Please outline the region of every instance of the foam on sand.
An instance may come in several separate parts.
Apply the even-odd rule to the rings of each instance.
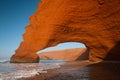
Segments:
[[[56,63],[51,63],[47,62],[49,63],[22,63],[18,64],[18,63],[15,64],[11,63],[13,64],[8,63],[2,64],[0,62],[0,68],[3,67],[3,68],[6,67],[6,69],[9,68],[7,71],[0,71],[0,80],[16,80],[20,78],[25,78],[33,76],[38,75],[41,73],[47,73],[47,70],[50,69],[60,68],[61,63],[60,62]]]

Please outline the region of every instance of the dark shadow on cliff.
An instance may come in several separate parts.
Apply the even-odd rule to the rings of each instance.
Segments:
[[[120,61],[120,41],[118,41],[114,47],[109,51],[105,59],[106,60],[119,61]]]
[[[83,60],[89,60],[89,55],[90,49],[88,47],[87,49],[83,54],[79,56],[76,60],[80,61]]]

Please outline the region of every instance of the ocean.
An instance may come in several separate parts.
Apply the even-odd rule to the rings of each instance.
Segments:
[[[10,63],[10,59],[0,59],[0,80],[16,80],[20,78],[24,78],[29,77],[40,74],[41,73],[47,73],[48,68],[49,69],[60,68],[61,65],[65,63],[65,61],[59,60],[40,60],[40,62],[38,63]]]

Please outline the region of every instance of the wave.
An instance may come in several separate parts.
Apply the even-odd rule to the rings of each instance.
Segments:
[[[40,63],[22,63],[18,64],[14,63],[5,63],[10,60],[9,59],[2,59],[1,61],[0,59],[1,64],[0,65],[1,66],[0,69],[0,75],[2,79],[3,80],[16,80],[20,78],[30,77],[36,75],[38,75],[40,73],[47,73],[47,70],[50,69],[60,68],[60,67],[62,63],[65,64],[63,62],[59,61],[50,61],[48,60],[44,61],[40,61]]]
[[[11,61],[8,59],[0,59],[0,63],[9,63]]]

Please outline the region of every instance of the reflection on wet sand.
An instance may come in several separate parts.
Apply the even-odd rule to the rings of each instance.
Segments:
[[[120,80],[120,62],[109,62],[105,61],[107,62],[94,63],[86,62],[68,62],[65,66],[64,64],[61,68],[57,69],[48,70],[48,73],[42,74],[29,78],[25,79],[26,80]]]
[[[120,80],[120,62],[100,62],[102,63],[98,63],[93,65],[86,66],[89,67],[89,77],[90,75],[89,79],[92,80]]]

